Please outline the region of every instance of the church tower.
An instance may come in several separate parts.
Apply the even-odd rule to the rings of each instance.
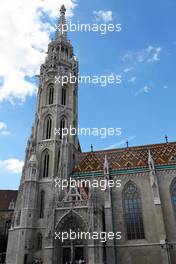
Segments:
[[[74,55],[73,48],[68,39],[65,14],[66,10],[63,4],[60,10],[60,15],[55,37],[49,44],[46,59],[40,70],[35,120],[30,137],[28,141],[25,156],[25,160],[11,227],[9,231],[9,235],[6,259],[6,264],[64,264],[68,263],[105,264],[163,264],[176,263],[176,143],[174,142],[123,148],[94,151],[92,146],[91,152],[81,152],[77,133],[78,129],[78,63]],[[65,187],[60,185],[64,182]]]
[[[65,9],[64,4],[60,10],[60,16],[55,38],[49,45],[45,62],[41,66],[40,73],[35,120],[30,137],[27,144],[25,160],[20,184],[18,197],[15,210],[13,223],[9,233],[9,239],[7,252],[6,263],[11,264],[24,264],[30,263],[36,258],[48,264],[53,263],[53,239],[52,235],[54,230],[55,212],[55,201],[60,200],[64,197],[64,193],[56,191],[55,184],[55,178],[64,179],[68,178],[74,166],[76,153],[79,152],[79,144],[76,132],[63,137],[64,128],[73,128],[77,129],[78,123],[77,99],[78,89],[77,82],[71,83],[67,81],[62,82],[61,80],[68,80],[70,76],[78,77],[78,63],[74,55],[73,48],[67,37],[66,26]]]

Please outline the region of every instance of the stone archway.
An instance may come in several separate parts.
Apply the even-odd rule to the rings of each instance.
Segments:
[[[54,248],[55,254],[55,262],[53,263],[62,264],[67,264],[65,263],[71,260],[73,264],[76,259],[78,261],[80,258],[86,262],[84,263],[88,263],[87,258],[87,241],[84,239],[77,238],[74,234],[71,239],[69,238],[63,241],[56,239]],[[81,216],[80,216],[76,213],[72,211],[66,215],[62,218],[58,225],[57,224],[56,231],[57,233],[62,232],[66,232],[70,235],[70,229],[73,233],[77,234],[81,232],[87,232],[87,226]]]

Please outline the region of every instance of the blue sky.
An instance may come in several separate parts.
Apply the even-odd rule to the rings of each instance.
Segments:
[[[175,15],[176,5],[175,0],[138,1],[120,0],[106,1],[102,0],[86,1],[42,1],[38,0],[32,5],[29,0],[28,11],[25,4],[19,4],[19,0],[14,1],[14,6],[8,6],[8,1],[3,0],[1,5],[0,37],[2,49],[0,53],[1,60],[0,69],[0,189],[13,189],[18,188],[20,177],[20,170],[24,156],[24,152],[34,118],[36,95],[36,84],[34,75],[38,73],[40,64],[43,60],[49,39],[53,32],[53,26],[57,20],[57,16],[60,4],[65,2],[69,12],[69,18],[74,23],[104,23],[103,13],[109,11],[108,23],[122,24],[122,32],[110,32],[105,35],[95,32],[70,32],[69,37],[74,47],[75,53],[79,61],[80,74],[101,75],[122,74],[122,83],[118,85],[109,85],[105,87],[98,85],[79,85],[79,127],[99,128],[122,127],[122,136],[109,136],[104,139],[94,136],[80,137],[80,141],[83,151],[89,151],[92,143],[95,150],[113,147],[124,147],[128,138],[130,146],[164,142],[165,133],[169,136],[169,141],[175,141],[176,129],[175,117],[176,79],[175,71],[176,65],[176,42],[175,31],[176,19]],[[8,16],[12,15],[12,25]],[[22,28],[24,18],[26,28]],[[14,34],[16,29],[17,35]]]

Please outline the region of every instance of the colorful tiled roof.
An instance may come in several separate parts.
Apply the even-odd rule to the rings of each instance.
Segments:
[[[11,202],[13,201],[15,204],[17,197],[18,191],[14,190],[0,190],[0,210],[8,210]]]
[[[79,161],[74,171],[79,173],[80,172],[99,171],[103,170],[104,160],[106,154],[110,169],[122,169],[146,167],[148,166],[148,155],[149,149],[156,166],[157,165],[161,165],[176,164],[176,142],[170,142],[172,143],[167,143],[148,145],[116,149],[97,151],[80,153],[79,157]]]

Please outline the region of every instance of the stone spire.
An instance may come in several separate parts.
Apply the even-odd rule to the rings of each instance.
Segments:
[[[159,190],[158,181],[155,169],[154,161],[151,154],[151,152],[149,149],[148,155],[148,159],[149,171],[150,183],[152,190],[153,194],[154,202],[155,205],[159,205],[161,203],[160,199],[160,195]]]
[[[109,174],[109,165],[107,157],[107,155],[105,155],[104,162],[104,173],[105,175]]]
[[[148,155],[148,164],[150,171],[155,171],[155,167],[153,158],[152,158],[150,149],[149,148]]]
[[[60,15],[57,28],[56,35],[56,41],[57,39],[59,40],[63,40],[67,41],[67,23],[65,15],[66,11],[66,9],[64,5],[62,5],[60,9]]]

